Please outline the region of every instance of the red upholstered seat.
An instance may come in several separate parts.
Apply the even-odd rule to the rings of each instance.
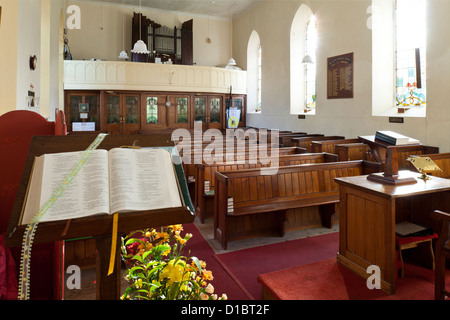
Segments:
[[[421,242],[429,240],[436,238],[438,238],[438,236],[435,232],[434,234],[425,236],[421,236],[405,237],[401,237],[397,236],[396,239],[397,244],[399,245],[403,245],[408,244],[415,242]]]
[[[6,113],[0,116],[0,228],[0,234],[4,235],[7,230],[10,217],[30,145],[32,137],[38,135],[54,135],[56,131],[61,135],[66,134],[63,114],[59,110],[57,114],[58,122],[50,122],[40,115],[31,111],[17,110]],[[60,272],[63,259],[62,254],[62,242],[33,246],[31,264],[31,282],[30,299],[58,299],[63,291],[60,282]],[[16,266],[16,275],[8,275],[9,277],[18,275],[20,264],[20,256],[21,248],[3,248],[12,252]]]

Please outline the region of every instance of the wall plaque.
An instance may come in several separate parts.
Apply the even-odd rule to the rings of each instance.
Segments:
[[[332,57],[327,59],[327,98],[330,99],[349,98],[353,98],[353,53],[350,53]]]

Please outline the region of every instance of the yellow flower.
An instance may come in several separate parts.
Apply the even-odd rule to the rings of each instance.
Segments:
[[[203,268],[202,272],[203,278],[204,280],[208,280],[210,281],[214,279],[212,273],[212,271],[204,270]]]
[[[174,282],[178,282],[185,281],[189,280],[190,275],[189,272],[184,272],[185,266],[184,262],[180,260],[174,265],[175,261],[176,260],[171,260],[163,270],[160,274],[160,280],[166,279],[170,279],[168,281],[168,285],[170,285]]]
[[[171,248],[169,248],[169,249],[163,252],[162,255],[163,256],[169,256],[167,255],[171,252]]]
[[[169,234],[165,232],[157,232],[156,235],[156,239],[163,238],[168,238],[169,236]]]
[[[135,283],[135,287],[138,289],[142,288],[142,280],[140,277]]]

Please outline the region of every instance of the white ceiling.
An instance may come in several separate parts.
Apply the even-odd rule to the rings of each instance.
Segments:
[[[139,6],[174,12],[178,12],[224,18],[228,18],[237,16],[251,8],[262,0],[91,0],[93,1],[84,0],[84,2],[102,3],[106,3],[118,5],[133,6],[139,8]]]

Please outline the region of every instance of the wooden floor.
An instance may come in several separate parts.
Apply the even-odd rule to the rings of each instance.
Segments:
[[[233,241],[229,242],[227,250],[223,250],[220,244],[214,239],[213,228],[213,218],[206,218],[204,224],[200,224],[197,218],[194,222],[199,230],[207,241],[216,254],[249,248],[264,245],[314,236],[339,231],[339,225],[336,223],[332,229],[321,227],[317,227],[293,231],[287,232],[284,237],[260,237]],[[86,268],[81,270],[82,279],[81,280],[81,290],[71,290],[65,289],[65,300],[95,300],[96,291],[95,284],[95,268]],[[124,279],[120,288],[126,288],[128,285]]]

